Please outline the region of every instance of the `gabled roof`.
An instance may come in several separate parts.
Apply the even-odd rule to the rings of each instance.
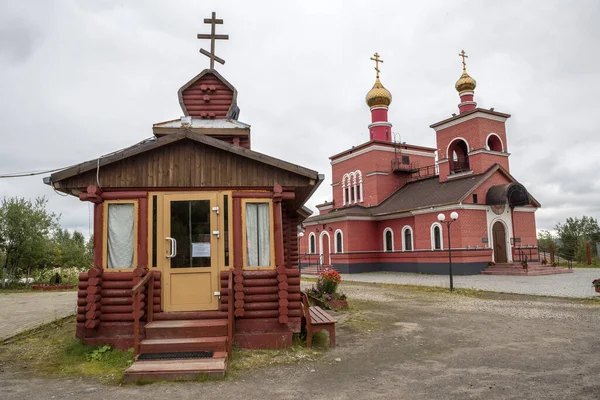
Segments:
[[[377,217],[391,214],[407,212],[429,208],[462,203],[467,197],[496,172],[502,173],[512,182],[516,182],[515,178],[499,164],[494,164],[485,173],[447,180],[441,183],[438,176],[412,182],[403,186],[378,205],[371,207],[365,207],[357,205],[335,209],[324,215],[311,217],[305,221],[306,223],[326,220],[338,217],[358,216]],[[540,206],[539,202],[529,194],[532,203],[536,206]]]
[[[187,139],[210,146],[268,165],[312,179],[319,181],[319,174],[315,171],[254,151],[232,144],[183,128],[180,132],[164,136],[164,137],[148,139],[130,147],[120,150],[109,155],[81,163],[55,173],[51,175],[51,182],[57,182],[94,169],[105,166],[124,159],[149,151],[156,149],[181,140]]]

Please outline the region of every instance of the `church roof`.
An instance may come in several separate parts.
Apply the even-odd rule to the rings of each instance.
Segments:
[[[458,203],[472,191],[488,178],[488,174],[484,173],[446,181],[440,182],[438,176],[409,183],[394,193],[378,206],[374,207],[374,214],[379,215],[432,207],[454,204]]]
[[[51,182],[57,182],[83,173],[88,171],[97,169],[133,156],[139,154],[162,147],[174,142],[187,139],[238,155],[245,158],[250,159],[269,166],[274,167],[312,179],[320,182],[321,178],[317,172],[258,152],[247,149],[186,129],[182,129],[177,133],[158,138],[151,138],[129,147],[115,152],[105,157],[102,157],[78,164],[57,172],[51,175]]]
[[[315,216],[308,219],[304,223],[323,221],[338,217],[380,217],[390,214],[406,212],[448,205],[459,204],[478,187],[497,171],[504,174],[512,181],[516,181],[507,171],[498,164],[495,164],[484,173],[440,182],[438,176],[411,182],[400,188],[380,204],[372,207],[357,205],[335,209],[324,215]],[[529,195],[532,204],[539,206],[539,202]]]

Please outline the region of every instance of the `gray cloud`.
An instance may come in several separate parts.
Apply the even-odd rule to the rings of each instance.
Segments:
[[[331,197],[329,156],[368,139],[369,110],[363,101],[375,78],[370,55],[377,50],[383,57],[382,81],[394,96],[389,118],[404,142],[434,147],[436,134],[427,126],[452,115],[459,100],[453,84],[460,75],[459,51],[464,48],[469,55],[468,70],[477,81],[476,99],[480,106],[513,114],[507,125],[512,172],[544,206],[538,213],[538,228],[549,229],[570,215],[600,215],[600,181],[597,176],[600,147],[598,137],[600,78],[598,53],[600,4],[593,0],[573,2],[425,2],[415,3],[331,1],[324,2],[164,1],[153,0],[140,3],[108,2],[38,1],[4,3],[0,15],[0,119],[2,126],[0,153],[0,173],[52,168],[87,160],[132,144],[151,135],[151,124],[181,116],[175,91],[209,64],[197,51],[209,43],[197,40],[195,35],[208,29],[201,21],[214,10],[226,21],[218,30],[231,36],[229,41],[217,44],[217,53],[227,61],[217,69],[238,88],[242,121],[252,124],[253,149],[323,172],[327,179],[309,203],[310,207]],[[61,213],[64,226],[86,232],[89,225],[88,206],[72,198],[61,198],[36,177],[17,180],[0,180],[0,196],[49,196],[51,209]]]

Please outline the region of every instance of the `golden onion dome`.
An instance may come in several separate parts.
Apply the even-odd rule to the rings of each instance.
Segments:
[[[467,72],[465,68],[463,68],[463,72],[461,76],[458,80],[455,85],[456,90],[461,94],[465,92],[473,92],[476,87],[476,82]]]
[[[366,102],[370,108],[381,106],[385,106],[386,107],[390,105],[392,100],[392,96],[390,92],[384,87],[377,77],[375,83],[371,90],[367,93],[366,98]]]

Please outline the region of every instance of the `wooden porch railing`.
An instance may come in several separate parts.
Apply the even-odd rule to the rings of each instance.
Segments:
[[[227,347],[228,345],[228,357],[231,358],[232,356],[232,348],[234,328],[234,321],[235,323],[234,314],[234,302],[233,279],[233,272],[229,270],[228,279],[227,295],[228,299],[228,342]]]
[[[139,355],[139,336],[140,326],[139,328],[140,319],[144,314],[144,304],[147,310],[146,316],[147,314],[146,322],[152,322],[153,318],[154,285],[154,275],[153,271],[148,271],[142,280],[135,285],[132,290],[133,302],[134,333],[134,353],[136,357]],[[148,287],[146,291],[145,304],[141,302],[140,297],[146,286]]]

